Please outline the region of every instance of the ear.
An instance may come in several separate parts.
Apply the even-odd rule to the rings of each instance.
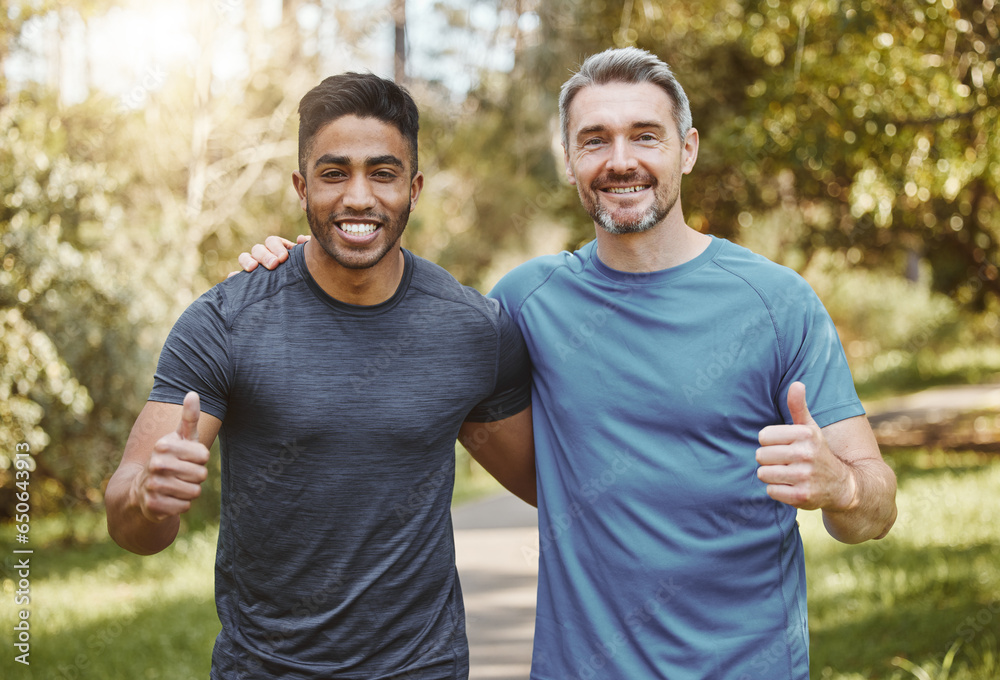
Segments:
[[[292,174],[293,185],[300,201],[300,205],[303,210],[307,210],[308,203],[307,198],[307,184],[306,180],[300,172],[296,170]]]
[[[681,168],[683,174],[689,174],[693,169],[697,160],[699,145],[699,134],[696,128],[691,127],[688,131],[685,137],[682,153],[682,159]]]
[[[566,175],[570,185],[576,186],[576,180],[571,161],[568,153],[564,146],[564,159]]]
[[[411,213],[416,207],[418,198],[422,190],[424,179],[423,172],[418,171],[411,180],[410,195],[410,205],[409,209]]]

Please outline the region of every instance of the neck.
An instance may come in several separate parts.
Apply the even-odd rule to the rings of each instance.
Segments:
[[[388,300],[396,291],[402,278],[404,267],[404,257],[398,243],[374,266],[361,269],[351,269],[343,266],[337,262],[317,243],[315,238],[305,244],[304,258],[309,273],[324,292],[339,301],[350,304],[364,306],[372,306]]]
[[[603,263],[615,270],[638,273],[658,271],[675,267],[693,259],[702,253],[709,245],[712,238],[689,227],[680,216],[680,211],[676,211],[677,217],[672,219],[674,212],[668,215],[662,222],[645,232],[625,234],[611,234],[596,224],[597,254]]]

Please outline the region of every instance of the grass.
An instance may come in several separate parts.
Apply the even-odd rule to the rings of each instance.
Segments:
[[[826,536],[818,513],[799,513],[808,561],[813,680],[994,680],[1000,677],[1000,509],[995,497],[1000,485],[1000,459],[971,454],[895,450],[888,457],[899,475],[899,520],[885,540],[847,547]],[[31,666],[14,662],[13,629],[19,607],[11,606],[17,586],[9,555],[5,559],[0,627],[4,641],[0,677],[14,679],[182,680],[207,677],[213,642],[219,628],[213,600],[212,574],[217,527],[210,523],[186,533],[164,554],[142,558],[118,549],[106,536],[102,516],[90,514],[72,518],[48,518],[31,524]],[[457,499],[498,488],[473,470],[459,465]],[[12,546],[13,528],[2,527],[0,537],[6,546]]]
[[[894,451],[886,457],[896,469],[899,482],[897,523],[885,540],[846,547],[826,535],[819,513],[800,512],[800,522],[806,547],[810,613],[812,676],[821,680],[904,679],[996,680],[1000,675],[998,636],[1000,629],[1000,506],[995,497],[1000,485],[1000,460],[976,454],[917,451]]]

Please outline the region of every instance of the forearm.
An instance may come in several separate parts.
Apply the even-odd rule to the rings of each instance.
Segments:
[[[839,541],[850,544],[860,543],[867,540],[883,538],[890,530],[895,521],[897,511],[895,502],[896,486],[896,476],[886,463],[880,459],[867,458],[844,463],[848,466],[853,478],[854,489],[853,500],[848,508],[840,510],[823,509],[824,523],[829,534]]]
[[[518,414],[506,419],[489,423],[465,422],[461,428],[459,440],[469,453],[495,478],[507,489],[532,506],[537,506],[537,495],[531,411],[529,407]]]
[[[109,534],[119,546],[134,553],[142,555],[150,555],[161,551],[170,545],[176,537],[179,529],[179,517],[172,516],[158,522],[151,521],[143,514],[133,489],[137,478],[144,471],[141,465],[134,464],[121,466],[109,482],[105,494],[105,502]]]

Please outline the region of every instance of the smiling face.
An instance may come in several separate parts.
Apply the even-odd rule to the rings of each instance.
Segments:
[[[409,144],[395,126],[377,119],[345,115],[326,124],[315,134],[303,174],[294,172],[293,182],[307,216],[314,239],[321,247],[326,260],[347,269],[357,270],[375,267],[391,252],[398,252],[399,240],[422,188],[423,176],[418,172],[411,177]]]
[[[612,234],[640,233],[659,225],[676,210],[680,211],[679,201],[681,176],[690,172],[697,158],[698,132],[692,128],[683,139],[679,136],[672,112],[672,101],[663,89],[650,82],[634,84],[613,82],[608,84],[587,86],[578,92],[570,104],[567,129],[566,170],[570,183],[577,186],[582,204],[598,226]]]

